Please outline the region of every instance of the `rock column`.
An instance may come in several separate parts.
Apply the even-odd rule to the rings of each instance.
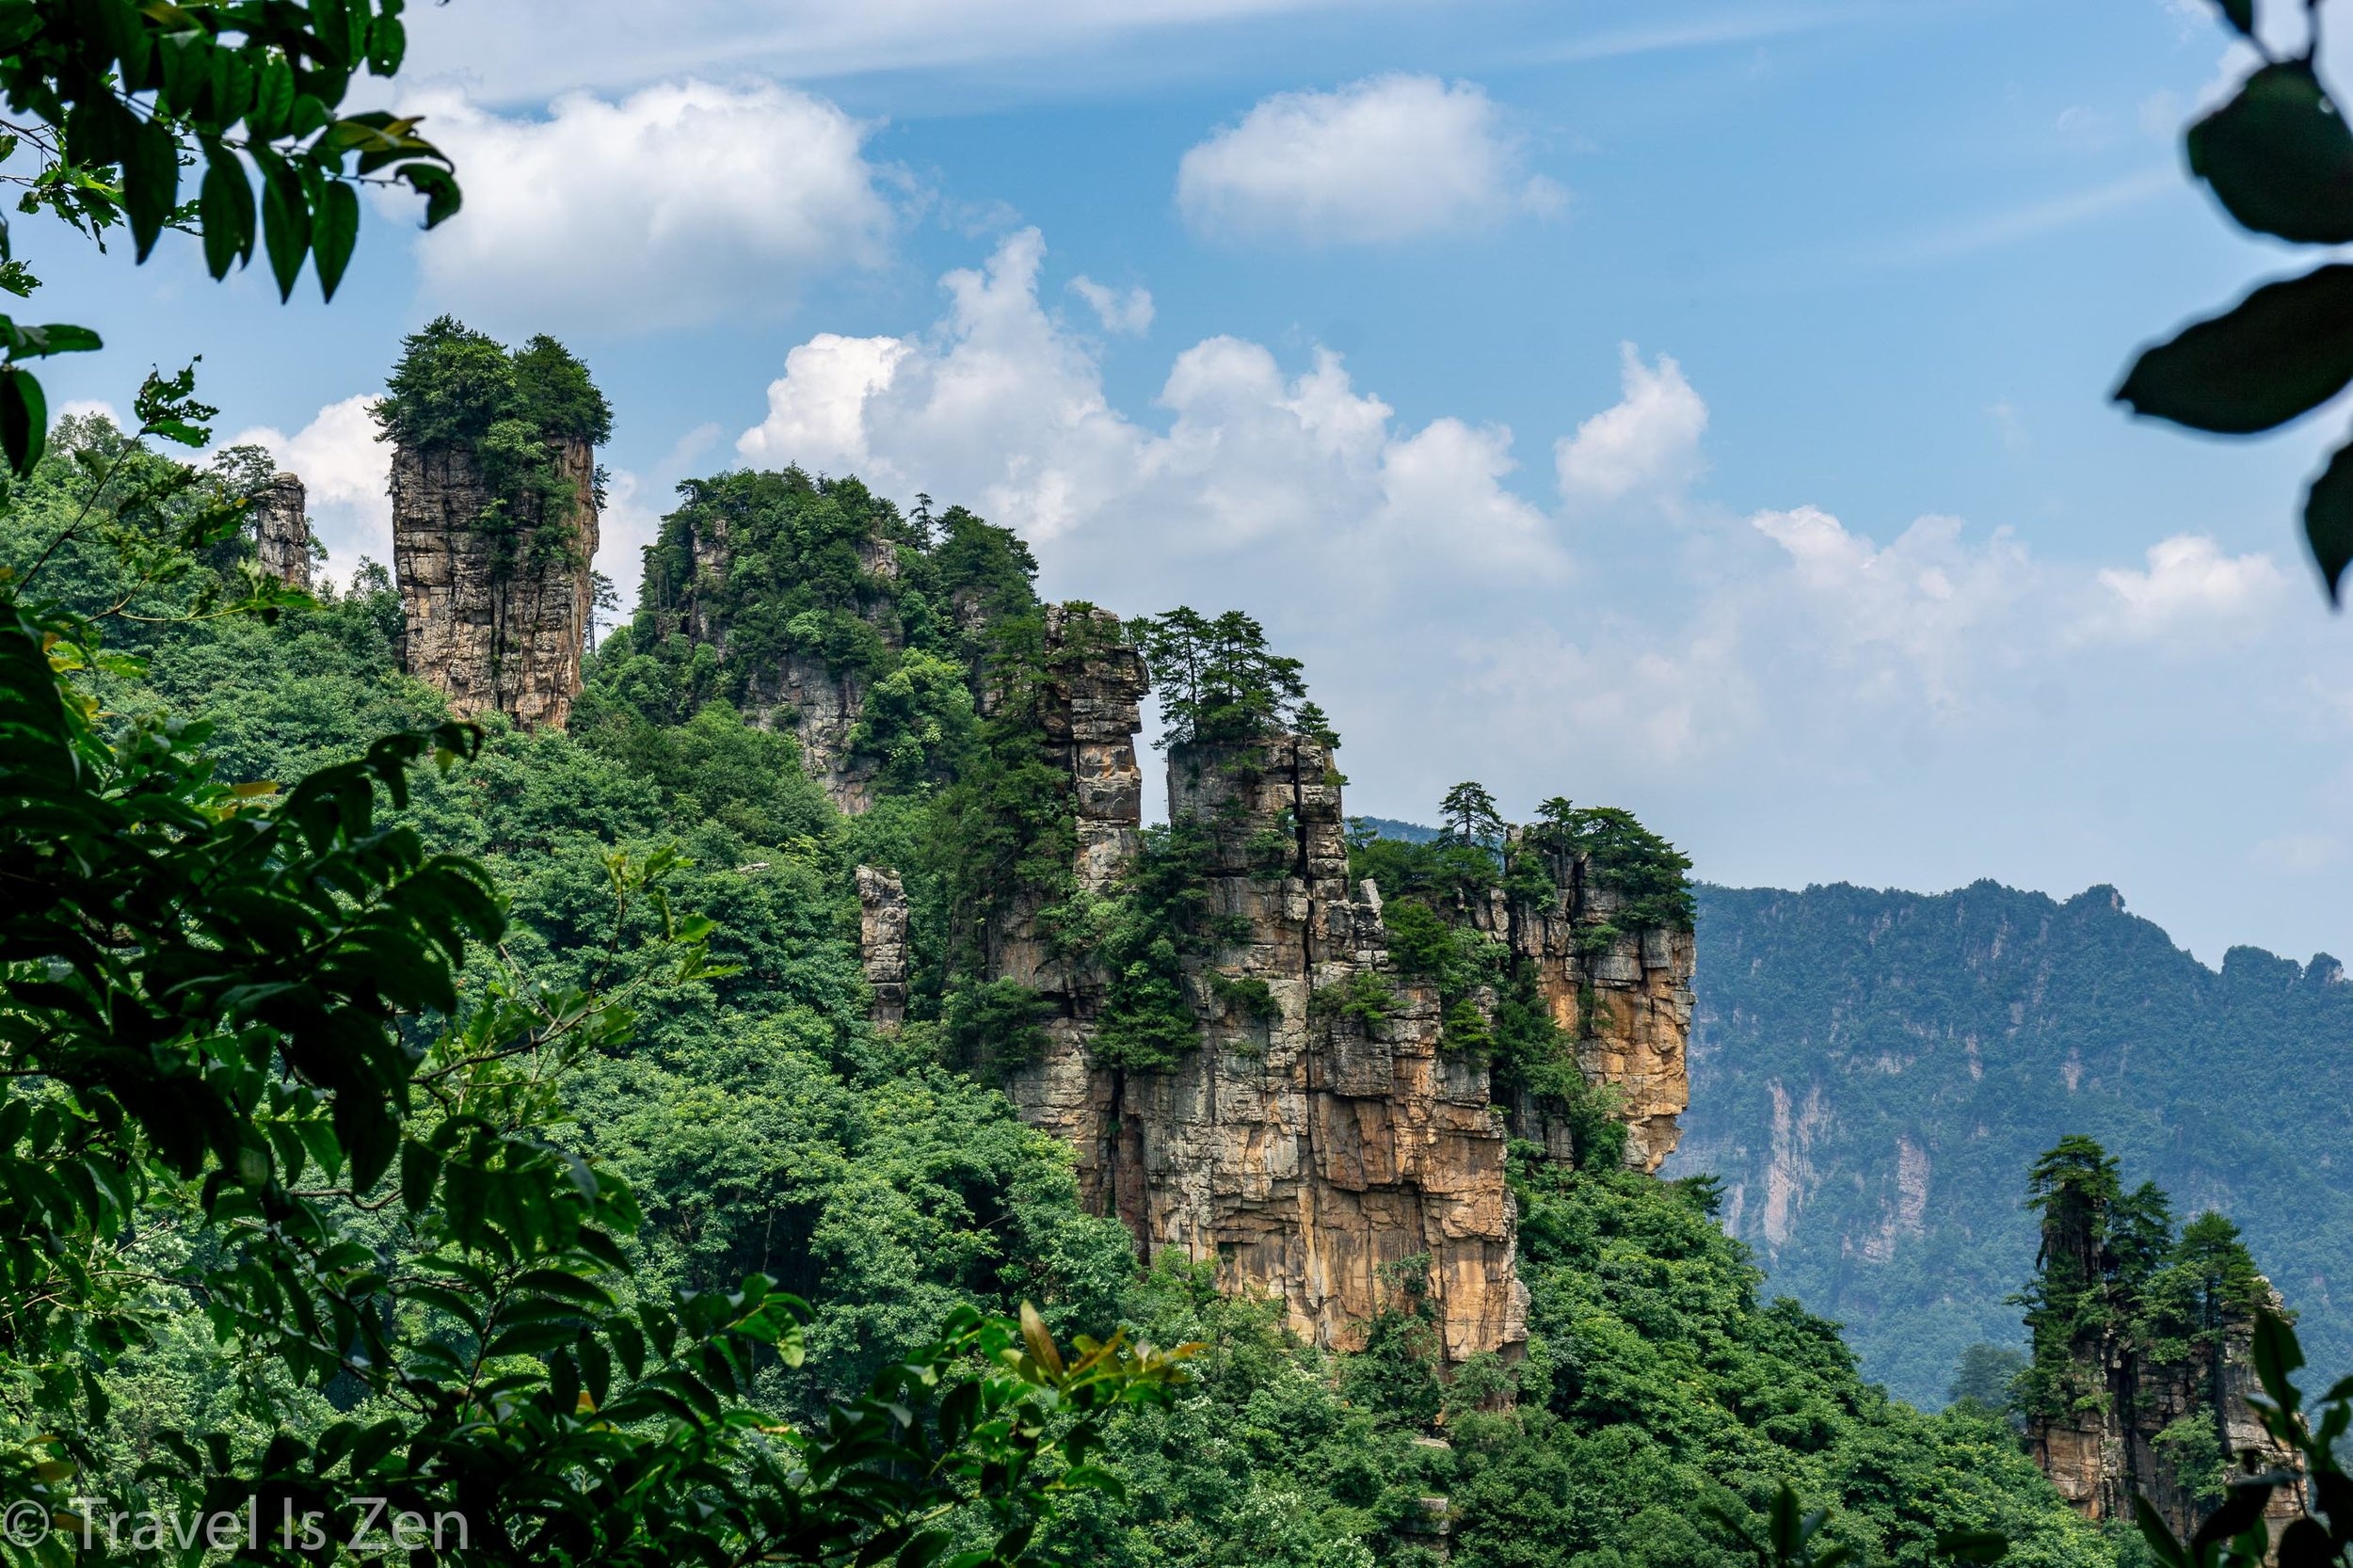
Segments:
[[[294,473],[280,472],[252,500],[257,564],[262,571],[288,586],[308,592],[312,584],[312,537],[307,520],[307,496],[302,480]]]
[[[878,1027],[895,1031],[906,1016],[909,971],[907,931],[908,906],[901,877],[895,872],[859,865],[855,872],[860,905],[860,952],[863,969],[872,993],[871,1017]]]
[[[1585,1080],[1614,1093],[1616,1117],[1627,1126],[1626,1164],[1656,1172],[1680,1139],[1679,1117],[1689,1102],[1688,1047],[1694,1001],[1695,940],[1692,933],[1664,929],[1618,930],[1624,897],[1596,880],[1588,856],[1553,855],[1548,861],[1556,890],[1548,900],[1508,904],[1501,892],[1472,913],[1472,924],[1509,943],[1518,962],[1534,967],[1538,990],[1555,1025],[1573,1042]],[[1557,1104],[1536,1096],[1507,1107],[1513,1136],[1543,1144],[1556,1160],[1570,1159],[1569,1128]]]
[[[520,496],[510,518],[501,518],[471,451],[451,445],[394,449],[391,484],[395,569],[404,607],[404,664],[408,672],[441,691],[460,718],[501,711],[526,728],[565,725],[581,686],[581,664],[592,604],[591,563],[598,544],[594,453],[584,440],[566,440],[555,448],[556,466],[576,498],[566,517],[546,517],[537,495]]]

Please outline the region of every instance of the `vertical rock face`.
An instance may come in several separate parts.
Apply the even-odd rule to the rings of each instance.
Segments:
[[[1382,1309],[1428,1303],[1450,1360],[1517,1349],[1526,1339],[1526,1296],[1513,1272],[1516,1213],[1505,1182],[1506,1111],[1532,1139],[1568,1156],[1568,1127],[1544,1104],[1496,1106],[1482,1057],[1441,1048],[1438,996],[1393,971],[1378,888],[1351,885],[1340,780],[1323,745],[1280,735],[1254,747],[1175,747],[1167,760],[1171,820],[1208,827],[1209,909],[1246,936],[1186,965],[1186,996],[1200,1022],[1200,1043],[1164,1069],[1126,1068],[1097,1060],[1094,1047],[1106,1001],[1105,979],[1043,939],[1033,906],[1016,904],[988,933],[989,971],[1036,988],[1056,1003],[1036,1058],[1009,1072],[1006,1089],[1027,1120],[1073,1147],[1083,1202],[1126,1223],[1142,1254],[1215,1262],[1222,1288],[1281,1301],[1292,1329],[1325,1345],[1352,1349]],[[1690,1014],[1691,939],[1685,934],[1613,935],[1614,897],[1574,857],[1554,869],[1561,891],[1545,906],[1495,904],[1491,926],[1541,969],[1540,987],[1592,1079],[1619,1088],[1632,1162],[1652,1169],[1672,1146],[1687,1091],[1682,1054]],[[1146,672],[1107,615],[1049,611],[1044,742],[1072,780],[1077,882],[1096,895],[1111,891],[1141,845],[1142,776],[1134,744]]]
[[[2261,1390],[2251,1366],[2251,1319],[2233,1313],[2223,1318],[2220,1343],[2215,1353],[2180,1363],[2152,1366],[2120,1335],[2093,1330],[2076,1341],[2073,1352],[2089,1385],[2105,1394],[2060,1418],[2038,1417],[2029,1423],[2027,1437],[2035,1461],[2072,1507],[2090,1521],[2131,1518],[2134,1494],[2148,1497],[2182,1539],[2187,1539],[2212,1507],[2180,1473],[2159,1434],[2185,1419],[2209,1426],[2227,1464],[2235,1467],[2243,1455],[2255,1454],[2259,1468],[2295,1468],[2294,1456],[2274,1445],[2249,1400]],[[2293,1488],[2275,1489],[2265,1512],[2274,1539],[2298,1511]],[[2271,1292],[2271,1306],[2280,1310],[2281,1298]]]
[[[900,875],[894,872],[861,865],[856,869],[856,879],[860,906],[860,952],[863,970],[872,992],[872,1018],[879,1026],[894,1029],[905,1019],[908,996],[908,905]]]
[[[1164,1071],[1097,1066],[1087,1052],[1093,993],[1084,982],[1039,968],[1036,983],[1062,989],[1070,1015],[1039,1062],[1014,1075],[1008,1090],[1032,1119],[1071,1141],[1090,1206],[1125,1220],[1146,1257],[1168,1251],[1217,1265],[1222,1287],[1280,1300],[1293,1329],[1321,1343],[1353,1349],[1379,1310],[1429,1301],[1450,1360],[1525,1342],[1525,1295],[1513,1272],[1515,1214],[1504,1182],[1504,1129],[1489,1100],[1484,1064],[1438,1051],[1438,1006],[1430,989],[1391,983],[1377,890],[1350,888],[1339,785],[1321,745],[1288,735],[1253,748],[1176,748],[1169,759],[1171,817],[1219,824],[1209,879],[1212,910],[1246,922],[1249,935],[1217,964],[1187,978],[1202,1024],[1202,1045]],[[1350,1016],[1333,1003],[1357,975],[1378,975],[1392,990],[1384,1016]],[[1272,875],[1254,851],[1274,833],[1296,847],[1288,870]],[[1272,1000],[1262,1016],[1220,997],[1254,980]],[[1096,843],[1135,829],[1126,788]]]
[[[867,682],[855,672],[835,672],[820,655],[790,654],[773,670],[755,677],[750,684],[749,714],[762,723],[784,721],[797,740],[805,767],[842,812],[855,815],[869,809],[872,797],[873,764],[854,757],[850,739],[864,711]]]
[[[312,537],[307,520],[307,495],[302,480],[293,472],[279,472],[252,501],[257,561],[261,570],[289,586],[308,591],[312,582]]]
[[[1546,859],[1557,890],[1547,902],[1507,901],[1499,891],[1486,907],[1471,910],[1472,924],[1503,940],[1531,970],[1554,1023],[1576,1046],[1586,1081],[1609,1087],[1616,1096],[1615,1115],[1628,1127],[1627,1164],[1656,1172],[1681,1136],[1678,1118],[1689,1103],[1688,1045],[1693,1007],[1694,939],[1692,933],[1656,928],[1620,933],[1612,922],[1624,905],[1620,894],[1596,880],[1589,856],[1555,853]],[[1505,1107],[1513,1136],[1542,1144],[1558,1160],[1570,1157],[1569,1128],[1556,1103],[1531,1096]]]
[[[579,499],[568,519],[546,519],[536,495],[522,497],[509,524],[485,523],[494,498],[470,452],[457,446],[396,447],[391,479],[395,570],[405,608],[404,664],[409,673],[443,691],[458,716],[501,711],[526,727],[565,725],[581,686],[581,664],[592,600],[590,567],[598,543],[593,452],[585,440],[561,442],[557,467]]]
[[[856,671],[836,671],[821,654],[795,650],[768,668],[752,670],[744,690],[746,716],[760,724],[783,726],[795,736],[805,767],[840,811],[855,816],[872,806],[875,764],[854,754],[851,738],[864,712],[868,680]],[[685,630],[694,640],[712,644],[724,662],[729,654],[728,622],[711,608],[714,597],[704,590],[725,582],[735,558],[722,513],[694,522],[689,539],[696,590],[688,600]],[[856,546],[862,569],[886,582],[898,576],[897,552],[888,540],[869,535]],[[875,626],[887,648],[900,645],[895,622],[882,621]]]

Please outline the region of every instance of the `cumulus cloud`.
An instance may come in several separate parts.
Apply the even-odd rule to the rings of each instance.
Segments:
[[[2084,635],[2137,642],[2248,632],[2282,600],[2290,584],[2286,573],[2265,552],[2228,556],[2211,536],[2178,534],[2147,548],[2145,569],[2116,568],[2099,569],[2095,577],[2101,592],[2077,629]]]
[[[256,445],[269,450],[281,470],[295,472],[304,481],[312,531],[328,548],[331,571],[345,576],[362,554],[389,567],[392,563],[389,445],[376,440],[378,429],[368,410],[376,398],[371,394],[356,394],[323,407],[312,420],[291,436],[273,426],[249,427],[230,438],[223,445]]]
[[[2257,842],[2249,851],[2249,859],[2259,868],[2279,876],[2293,877],[2312,876],[2332,870],[2345,859],[2345,846],[2342,839],[2332,834],[2293,833],[2275,836]]]
[[[1108,403],[1096,348],[1042,309],[1037,289],[1046,247],[1034,229],[1007,237],[984,267],[948,275],[948,315],[931,333],[902,338],[815,337],[788,353],[784,375],[769,387],[767,416],[736,443],[746,461],[859,473],[889,493],[955,495],[1037,542],[1143,560],[1201,559],[1250,546],[1302,552],[1363,581],[1383,574],[1442,581],[1497,569],[1557,578],[1566,568],[1549,519],[1504,485],[1513,467],[1509,430],[1441,417],[1417,430],[1397,427],[1390,406],[1354,387],[1339,357],[1320,351],[1306,369],[1288,374],[1266,346],[1228,337],[1209,338],[1176,356],[1157,400],[1169,418],[1164,432],[1133,421]]]
[[[856,473],[904,504],[922,490],[1018,529],[1038,553],[1044,592],[1144,613],[1184,603],[1258,616],[1277,648],[1305,660],[1316,693],[1346,736],[1354,810],[1413,816],[1463,776],[1482,777],[1515,812],[1552,793],[1630,804],[1702,856],[1731,846],[1749,859],[1703,861],[1728,876],[1862,875],[1911,881],[2020,873],[1919,833],[1920,811],[2007,811],[2017,821],[2063,818],[2074,886],[2110,874],[2096,833],[2117,811],[2051,781],[2084,756],[2168,756],[2168,778],[2224,751],[2202,738],[2254,723],[2243,657],[2158,664],[2136,640],[2081,633],[2092,610],[2150,623],[2219,611],[2229,584],[2260,603],[2265,572],[2240,557],[2168,547],[2105,577],[2102,561],[2043,556],[2012,532],[1936,515],[1882,521],[1801,503],[1731,510],[1702,490],[1707,403],[1669,356],[1625,355],[1620,400],[1568,431],[1542,431],[1564,492],[1561,516],[1530,498],[1556,476],[1518,470],[1513,432],[1452,413],[1407,421],[1340,357],[1215,335],[1175,351],[1149,406],[1116,403],[1106,390],[1104,335],[1065,309],[1041,236],[1023,230],[977,267],[949,274],[939,319],[904,336],[808,338],[786,357],[761,419],[736,440],[744,461]],[[1678,507],[1672,540],[1644,526],[1662,496]],[[2273,710],[2319,710],[2282,682]],[[2297,818],[2286,817],[2230,845],[2232,857]],[[1930,802],[1909,815],[1875,805],[1896,796]]]
[[[1067,286],[1090,306],[1107,331],[1140,336],[1148,331],[1154,318],[1154,304],[1149,291],[1140,285],[1120,291],[1081,275],[1073,279]]]
[[[870,127],[824,100],[771,83],[727,87],[688,79],[647,88],[615,102],[579,91],[556,99],[544,119],[506,118],[450,89],[432,90],[406,105],[464,168],[468,200],[461,214],[417,241],[426,289],[433,299],[461,309],[528,307],[536,320],[594,321],[604,329],[680,326],[732,315],[770,313],[790,303],[800,284],[822,270],[879,264],[899,218],[888,192],[897,176],[864,157]]]
[[[1177,205],[1195,232],[1225,238],[1270,238],[1308,244],[1392,242],[1489,226],[1514,210],[1555,213],[1565,195],[1552,181],[1524,173],[1519,146],[1483,88],[1428,76],[1385,75],[1327,92],[1295,91],[1273,95],[1184,154],[1178,169]]]
[[[1673,358],[1660,354],[1655,365],[1645,365],[1634,344],[1622,344],[1622,400],[1582,423],[1575,433],[1556,442],[1556,469],[1563,496],[1611,502],[1635,491],[1669,493],[1689,483],[1701,470],[1700,443],[1707,425],[1708,409]]]

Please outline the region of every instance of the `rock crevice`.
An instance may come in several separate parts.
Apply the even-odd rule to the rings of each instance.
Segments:
[[[1527,1296],[1514,1272],[1516,1210],[1506,1183],[1506,1142],[1515,1129],[1565,1156],[1567,1135],[1540,1104],[1497,1106],[1483,1056],[1444,1048],[1437,992],[1396,972],[1376,886],[1351,883],[1341,781],[1322,743],[1280,734],[1248,746],[1173,746],[1166,760],[1171,820],[1206,828],[1209,918],[1240,937],[1186,961],[1186,993],[1199,1022],[1199,1044],[1162,1068],[1102,1063],[1093,1049],[1106,1000],[1105,979],[1040,938],[1034,905],[1018,904],[991,928],[989,972],[1035,987],[1054,1004],[1034,1059],[1008,1071],[1006,1090],[1027,1120],[1070,1144],[1086,1207],[1124,1222],[1146,1260],[1169,1253],[1215,1267],[1221,1288],[1277,1300],[1294,1332],[1333,1348],[1356,1349],[1378,1314],[1427,1304],[1449,1362],[1525,1343]],[[1690,1014],[1689,934],[1641,934],[1593,940],[1613,906],[1573,863],[1549,906],[1495,913],[1497,924],[1541,970],[1540,988],[1563,1026],[1578,1026],[1585,1071],[1620,1087],[1632,1161],[1652,1169],[1671,1146],[1685,1096],[1681,1050]],[[1071,773],[1079,885],[1097,895],[1112,889],[1141,844],[1142,772],[1133,747],[1146,676],[1132,648],[1104,645],[1055,665],[1079,626],[1058,611],[1048,624],[1048,666],[1061,668],[1046,705],[1046,744]]]
[[[548,500],[534,490],[508,499],[493,491],[472,451],[456,443],[394,448],[391,477],[394,565],[404,609],[403,667],[444,694],[459,718],[499,711],[527,728],[565,726],[582,685],[582,662],[593,597],[590,564],[598,545],[594,451],[585,440],[567,439],[552,443],[556,471],[574,498],[563,516],[550,517]]]

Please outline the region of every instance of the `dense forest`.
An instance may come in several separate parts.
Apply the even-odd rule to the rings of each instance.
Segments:
[[[1727,1227],[1756,1249],[1774,1285],[1844,1326],[1866,1374],[1922,1405],[1940,1403],[1970,1345],[2023,1346],[2017,1308],[2005,1302],[2036,1258],[2036,1222],[2019,1202],[2021,1174],[2065,1134],[2091,1136],[2191,1212],[2217,1208],[2241,1225],[2255,1260],[2300,1313],[2300,1333],[2318,1368],[2353,1366],[2353,1194],[2342,1174],[2353,1107],[2353,988],[2327,954],[2303,965],[2242,946],[2210,970],[2103,887],[2062,902],[1983,882],[1940,896],[1829,885],[1799,892],[1701,887],[1691,1107],[1671,1172],[1710,1172],[1725,1182]]]
[[[1015,692],[1038,646],[1032,561],[1016,538],[962,509],[904,513],[854,481],[785,472],[731,472],[691,483],[652,550],[636,616],[596,649],[569,731],[522,732],[490,714],[478,755],[419,776],[401,819],[434,847],[478,858],[505,902],[504,963],[552,987],[640,982],[626,1017],[566,1061],[552,1141],[628,1184],[644,1221],[627,1243],[633,1293],[726,1286],[756,1270],[811,1304],[805,1356],[757,1364],[752,1397],[784,1417],[807,1420],[929,1336],[960,1303],[1003,1312],[1032,1302],[1058,1336],[1128,1323],[1158,1343],[1201,1342],[1174,1402],[1128,1411],[1108,1426],[1106,1461],[1126,1490],[1080,1494],[1041,1540],[1081,1560],[1112,1563],[1736,1565],[1753,1557],[1715,1511],[1747,1517],[1786,1482],[1831,1510],[1827,1534],[1872,1563],[1926,1563],[1940,1531],[1998,1528],[2023,1565],[2107,1564],[2115,1549],[2061,1505],[1999,1418],[1975,1408],[1925,1416],[1868,1384],[1833,1324],[1766,1292],[1748,1250],[1719,1228],[1721,1195],[1710,1180],[1664,1181],[1619,1168],[1602,1138],[1573,1167],[1515,1148],[1512,1167],[1530,1330],[1524,1359],[1480,1358],[1445,1376],[1424,1315],[1386,1312],[1359,1353],[1333,1354],[1288,1336],[1270,1303],[1224,1299],[1180,1260],[1139,1271],[1125,1228],[1079,1208],[1066,1149],[1023,1126],[990,1079],[1030,1027],[1021,1000],[973,979],[958,946],[1004,884],[1051,876],[1060,804],[1039,778]],[[142,524],[126,511],[119,527],[73,534],[47,568],[49,590],[88,612],[123,601],[144,618],[112,618],[115,658],[79,677],[111,715],[181,715],[222,782],[288,779],[444,714],[439,696],[401,673],[399,599],[380,566],[277,616],[186,615],[206,574],[234,574],[249,544],[231,543],[164,586],[126,578],[120,547]],[[243,1371],[216,1352],[178,1256],[159,1256],[149,1287],[162,1332],[90,1370],[108,1412],[93,1478],[123,1477],[168,1451],[171,1431],[217,1432],[242,1452],[334,1419],[350,1393]],[[21,563],[59,536],[61,520],[143,490],[130,480],[92,500],[97,457],[151,479],[164,467],[97,419],[68,424],[6,520],[0,556]],[[856,670],[872,697],[825,765],[870,793],[863,813],[838,811],[760,675],[800,659]],[[857,948],[856,865],[897,867],[912,899],[913,1003],[904,1028],[875,1030]],[[1568,813],[1557,829],[1623,847],[1662,920],[1689,907],[1677,859],[1622,813]],[[1144,888],[1106,917],[1107,943],[1130,942],[1136,1070],[1151,1070],[1157,964],[1149,925],[1171,904]],[[1431,888],[1490,861],[1469,819],[1454,846],[1357,843],[1366,869]],[[694,530],[723,517],[736,563],[712,599],[689,596]],[[708,917],[708,961],[675,972],[639,955],[681,922]],[[252,454],[230,454],[198,487],[232,498],[267,470]],[[636,894],[616,866],[662,866],[659,897]],[[703,629],[722,611],[730,628],[727,660]],[[184,1246],[170,1227],[133,1246]],[[1181,880],[1181,856],[1146,861]],[[1474,1030],[1452,1048],[1497,1048]]]

